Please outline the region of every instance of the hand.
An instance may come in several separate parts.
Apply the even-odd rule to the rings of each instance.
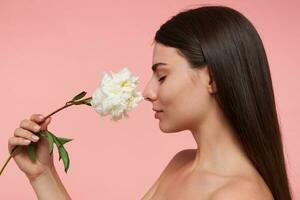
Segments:
[[[54,168],[53,159],[53,154],[49,156],[49,146],[47,138],[41,136],[39,137],[35,134],[41,130],[47,130],[47,127],[51,121],[50,117],[45,120],[43,115],[37,114],[33,114],[29,119],[25,119],[21,121],[20,126],[14,132],[14,136],[9,138],[8,143],[8,149],[10,153],[17,144],[19,146],[14,153],[13,157],[20,170],[24,172],[29,179],[32,180],[36,178],[48,170]],[[31,142],[37,142],[36,149],[36,161],[32,161],[28,154],[27,147]],[[34,129],[35,125],[38,125],[38,129]],[[38,137],[35,140],[34,136]]]

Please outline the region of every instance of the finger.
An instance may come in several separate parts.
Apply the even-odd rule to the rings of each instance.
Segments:
[[[31,142],[30,140],[19,137],[10,137],[8,141],[8,149],[10,153],[11,151],[14,147],[18,145],[25,146],[29,145]]]
[[[33,141],[33,142],[37,142],[39,139],[39,137],[31,132],[27,130],[21,128],[17,128],[14,133],[14,136],[19,137],[20,137]]]
[[[36,133],[40,131],[41,127],[40,125],[33,121],[26,119],[25,119],[21,121],[20,126],[20,127],[25,129]]]
[[[43,115],[39,114],[33,114],[32,116],[31,114],[30,120],[34,121],[40,124],[41,123],[45,120],[45,117]]]
[[[51,121],[52,120],[51,117],[48,117],[41,125],[40,123],[41,129],[42,130],[47,130],[47,127]]]

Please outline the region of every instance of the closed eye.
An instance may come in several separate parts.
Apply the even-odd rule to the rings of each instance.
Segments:
[[[161,82],[167,77],[165,76],[164,76],[160,78],[159,81],[160,82]]]

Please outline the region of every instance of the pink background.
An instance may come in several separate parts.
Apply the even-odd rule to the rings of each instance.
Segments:
[[[298,90],[300,85],[299,50],[300,39],[299,14],[300,3],[296,0],[290,0],[283,3],[271,0],[267,1],[256,0],[242,1],[233,0],[227,1],[158,0],[146,1],[137,0],[125,1],[94,0],[86,1],[62,0],[43,1],[33,0],[20,1],[12,0],[0,0],[0,89],[1,93],[0,160],[1,166],[7,157],[7,140],[19,125],[20,121],[34,113],[48,114],[58,108],[75,95],[83,90],[87,91],[90,96],[100,81],[100,73],[111,71],[115,72],[126,66],[136,75],[140,76],[139,89],[142,90],[151,76],[152,41],[156,31],[162,23],[181,10],[197,4],[213,3],[230,6],[244,13],[254,24],[262,37],[269,59],[280,120],[283,132],[284,145],[288,163],[288,171],[296,199],[300,199],[300,190],[299,127],[300,97]],[[49,129],[58,135],[75,138],[67,147],[71,158],[71,164],[68,174],[64,174],[62,162],[58,162],[57,152],[55,149],[55,162],[59,173],[68,191],[74,199],[140,199],[153,183],[175,153],[183,149],[196,147],[191,134],[184,132],[169,135],[161,132],[151,110],[152,105],[144,100],[137,109],[131,111],[129,119],[114,123],[107,118],[102,118],[88,106],[72,107],[55,115]],[[10,162],[0,181],[0,199],[36,199],[33,191],[25,176],[18,170],[15,162]]]

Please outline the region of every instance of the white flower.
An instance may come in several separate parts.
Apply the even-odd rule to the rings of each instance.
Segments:
[[[141,92],[137,91],[137,81],[139,77],[132,76],[129,70],[125,66],[120,72],[116,73],[111,72],[111,75],[103,73],[101,82],[99,86],[96,90],[92,95],[92,99],[90,103],[101,116],[111,115],[111,120],[116,121],[120,120],[123,116],[128,118],[128,111],[138,106],[138,104],[143,98]]]

